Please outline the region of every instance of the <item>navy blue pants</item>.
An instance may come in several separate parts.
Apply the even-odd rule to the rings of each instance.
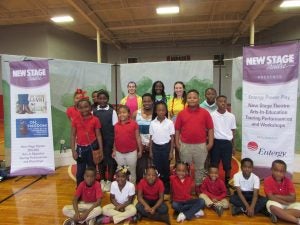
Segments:
[[[176,213],[183,213],[185,216],[187,220],[191,220],[199,210],[204,208],[205,207],[205,203],[203,199],[201,198],[197,198],[199,199],[192,199],[182,202],[177,202],[173,201],[172,204],[172,206]]]
[[[254,209],[254,213],[256,214],[264,210],[266,206],[267,198],[259,195]],[[241,199],[239,197],[236,191],[231,197],[230,195],[230,203],[237,207],[242,207],[244,211],[246,208],[243,203]],[[242,193],[246,200],[249,204],[250,205],[252,201],[253,196],[253,192],[251,191],[244,191],[246,192],[242,192]]]
[[[114,158],[112,158],[112,152],[114,140],[112,139],[104,140],[103,138],[103,160],[99,163],[99,167],[101,178],[101,179],[106,180],[113,181],[113,179],[117,166],[117,164]],[[108,170],[108,177],[106,177],[106,170]]]
[[[214,139],[214,144],[210,154],[211,154],[211,165],[213,165],[218,166],[221,160],[222,160],[223,168],[225,172],[229,170],[231,170],[232,149],[232,145],[231,141],[226,140]]]
[[[170,147],[170,142],[162,145],[158,145],[154,143],[153,143],[152,147],[153,159],[153,163],[157,169],[160,175],[160,178],[163,182],[165,186],[165,193],[167,193],[167,195],[170,191],[170,179],[169,181],[170,173],[170,163],[169,159]]]
[[[89,167],[95,167],[95,166],[93,162],[92,150],[94,149],[98,149],[98,143],[99,142],[95,141],[90,145],[86,146],[83,146],[77,145],[76,151],[78,155],[77,164],[77,170],[76,177],[77,187],[84,179],[84,173],[86,168]]]
[[[136,208],[139,213],[143,216],[146,217],[150,217],[150,214],[149,213],[145,211],[144,207],[139,201],[136,205]],[[157,213],[161,215],[169,213],[168,212],[168,207],[164,202],[156,209],[156,213]],[[153,207],[156,203],[159,200],[149,200],[144,198],[145,202],[151,207]]]

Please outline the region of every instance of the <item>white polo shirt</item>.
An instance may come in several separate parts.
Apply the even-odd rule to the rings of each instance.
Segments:
[[[219,113],[218,111],[214,111],[211,115],[214,125],[214,138],[217,139],[227,140],[231,141],[233,139],[233,135],[232,130],[235,129],[236,129],[236,123],[235,116],[231,113],[227,111],[223,114]]]
[[[124,187],[123,188],[121,192],[120,189],[119,189],[117,181],[113,181],[111,185],[111,188],[110,193],[114,195],[116,200],[119,204],[123,204],[127,201],[130,196],[134,196],[135,194],[135,189],[134,184],[130,183],[132,182],[126,181],[126,183]]]
[[[254,191],[254,189],[259,189],[260,183],[259,177],[252,173],[248,179],[245,179],[242,173],[242,171],[238,172],[239,173],[234,174],[234,186],[239,187],[243,191]]]
[[[150,124],[149,132],[152,137],[152,139],[155,144],[162,145],[168,143],[171,139],[171,135],[174,135],[175,133],[174,123],[169,119],[165,118],[161,123],[158,119],[157,121],[157,116]]]

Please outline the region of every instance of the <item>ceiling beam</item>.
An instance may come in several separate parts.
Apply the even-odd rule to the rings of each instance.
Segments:
[[[117,41],[114,39],[114,35],[108,30],[106,26],[103,22],[93,11],[84,1],[80,0],[67,0],[86,20],[97,30],[95,31],[100,31],[102,35],[116,47],[119,49],[121,49],[121,43]]]
[[[252,21],[256,21],[255,20],[263,10],[266,5],[272,1],[270,0],[256,0],[249,11],[248,12],[244,19],[240,24],[238,28],[234,33],[232,39],[232,44],[235,44],[242,34],[249,29],[249,27]]]
[[[112,31],[125,30],[137,29],[152,28],[167,27],[186,26],[193,26],[211,24],[224,24],[239,23],[242,21],[240,20],[220,20],[216,21],[200,21],[192,22],[174,23],[155,24],[138,25],[126,26],[121,26],[109,27],[108,29]]]

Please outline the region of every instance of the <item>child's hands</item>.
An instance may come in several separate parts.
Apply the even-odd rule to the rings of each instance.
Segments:
[[[116,154],[116,150],[113,150],[112,154],[112,158],[115,158]]]
[[[169,156],[169,160],[170,162],[173,158],[173,151],[170,151]]]
[[[73,218],[75,222],[81,221],[80,220],[80,213],[75,213],[74,217]]]
[[[85,220],[88,216],[89,213],[86,211],[84,213],[83,211],[80,215],[80,221],[81,221]]]
[[[145,209],[146,212],[151,213],[151,207],[150,206],[146,206]]]
[[[251,217],[254,216],[254,207],[249,206],[249,207],[246,208],[246,210],[247,216]]]
[[[153,215],[155,214],[155,209],[154,208],[150,208],[150,209],[149,213]]]
[[[212,203],[213,202],[215,203],[219,201],[216,199],[212,199]]]
[[[140,151],[142,150],[138,151],[137,156],[139,158],[143,157],[142,156],[142,151]]]
[[[76,151],[72,151],[72,156],[75,161],[76,159],[77,161],[78,155]]]

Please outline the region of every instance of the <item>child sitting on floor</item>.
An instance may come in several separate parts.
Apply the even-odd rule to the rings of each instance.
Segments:
[[[110,192],[110,199],[111,203],[103,207],[103,213],[106,217],[103,218],[101,223],[109,223],[112,217],[114,224],[116,224],[124,220],[131,218],[136,215],[136,207],[132,204],[135,194],[135,188],[134,184],[128,181],[130,172],[127,166],[118,166],[115,174],[117,180],[112,182]]]
[[[101,204],[101,199],[103,196],[99,182],[96,182],[96,170],[92,167],[85,168],[84,179],[78,186],[73,199],[73,205],[68,205],[64,206],[63,210],[63,214],[69,218],[64,223],[64,225],[68,224],[85,223],[89,225],[94,225],[96,217],[102,213]]]
[[[267,204],[267,209],[271,214],[271,221],[276,224],[277,220],[277,216],[278,217],[283,220],[296,224],[300,225],[300,202],[296,202],[296,195],[294,186],[291,180],[285,176],[286,172],[287,166],[285,162],[281,160],[275,160],[272,164],[272,176],[265,178],[264,183],[264,190],[268,199]]]
[[[200,188],[201,192],[202,193],[198,196],[203,199],[204,199],[205,203],[205,205],[209,208],[213,208],[220,217],[223,213],[223,209],[227,209],[229,207],[229,203],[227,199],[226,198],[226,188],[225,184],[223,180],[219,178],[219,171],[217,166],[215,166],[211,165],[208,170],[208,175],[204,180]]]

